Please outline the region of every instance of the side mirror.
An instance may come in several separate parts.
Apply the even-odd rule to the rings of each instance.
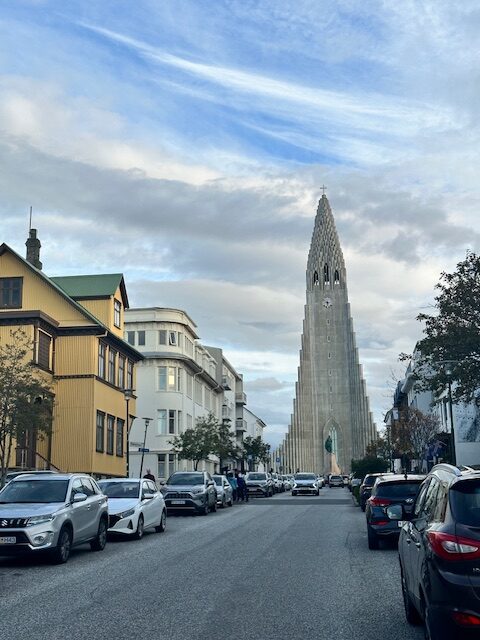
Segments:
[[[149,500],[154,498],[154,494],[152,493],[143,493],[142,495],[142,499],[144,499]]]
[[[78,503],[86,501],[88,496],[86,494],[82,493],[76,493],[73,497],[72,503]]]
[[[386,513],[390,520],[399,521],[407,519],[404,512],[403,506],[399,504],[389,506],[386,510]]]
[[[160,482],[159,480],[159,484],[162,486],[166,485],[166,481],[165,480],[161,480]]]

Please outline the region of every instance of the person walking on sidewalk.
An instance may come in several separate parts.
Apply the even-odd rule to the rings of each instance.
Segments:
[[[237,481],[239,498],[240,500],[248,502],[248,491],[244,475],[240,472],[237,476]]]
[[[229,482],[232,488],[232,498],[233,502],[239,501],[238,500],[238,485],[237,480],[232,471],[227,474],[228,483]]]

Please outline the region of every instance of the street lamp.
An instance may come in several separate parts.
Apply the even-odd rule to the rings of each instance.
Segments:
[[[134,397],[134,389],[123,389],[126,406],[126,421],[125,425],[126,429],[126,477],[129,477],[130,464],[129,449],[129,437],[131,425],[135,417],[133,417],[130,425],[129,403]]]
[[[139,477],[141,478],[142,477],[143,467],[145,448],[147,431],[149,424],[152,420],[151,418],[143,418],[145,425],[144,438],[143,442],[142,453],[140,471]]]

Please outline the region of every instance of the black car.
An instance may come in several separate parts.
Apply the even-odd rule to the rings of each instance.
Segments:
[[[453,638],[468,640],[480,638],[480,471],[462,471],[446,463],[434,467],[421,486],[412,513],[407,513],[402,505],[396,505],[386,508],[390,519],[406,520],[401,528],[399,543],[399,555],[401,571],[401,583],[407,620],[412,624],[425,623],[425,640],[445,640]]]
[[[425,475],[390,475],[377,477],[369,498],[366,503],[366,514],[368,545],[369,549],[378,549],[380,538],[398,538],[400,531],[397,520],[390,520],[386,512],[388,506],[395,504],[403,505],[406,513],[411,513],[421,483],[425,480]]]
[[[372,473],[366,475],[363,480],[360,486],[359,495],[361,511],[365,511],[366,506],[366,502],[370,496],[374,484],[377,478],[386,474],[378,473]]]

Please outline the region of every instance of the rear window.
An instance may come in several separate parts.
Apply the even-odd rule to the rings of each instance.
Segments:
[[[398,482],[380,483],[375,490],[375,495],[382,497],[416,497],[422,480],[417,481],[419,482]]]
[[[366,486],[373,486],[377,478],[377,476],[368,476],[364,478],[363,484]]]
[[[454,517],[457,522],[470,526],[480,527],[480,483],[469,481],[456,483],[450,492],[450,502]]]

